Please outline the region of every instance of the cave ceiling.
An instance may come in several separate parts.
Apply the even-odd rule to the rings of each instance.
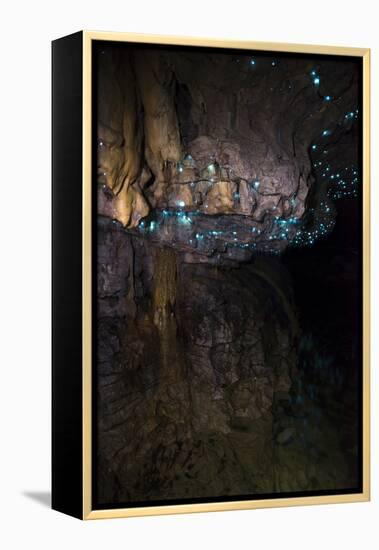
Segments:
[[[339,199],[356,196],[360,179],[359,166],[358,134],[360,130],[359,95],[359,65],[350,58],[291,56],[227,51],[107,46],[97,55],[97,147],[98,210],[101,215],[109,217],[133,234],[140,235],[159,245],[173,247],[190,261],[221,262],[248,260],[256,252],[280,254],[289,246],[309,246],[332,231],[336,217],[336,203]]]

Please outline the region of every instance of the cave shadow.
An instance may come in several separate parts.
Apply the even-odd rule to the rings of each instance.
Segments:
[[[49,491],[23,491],[22,494],[23,496],[35,501],[36,502],[45,507],[51,507],[51,492]]]

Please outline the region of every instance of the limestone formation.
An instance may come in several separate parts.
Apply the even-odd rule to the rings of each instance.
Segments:
[[[360,115],[358,105],[359,70],[353,60],[264,54],[233,51],[122,45],[99,45],[97,83],[98,188],[96,381],[96,499],[100,505],[158,501],[204,499],[347,489],[357,486],[359,449],[357,357],[360,331],[355,301],[360,282],[357,237],[358,220]],[[338,212],[334,203],[341,198],[343,205]]]
[[[334,222],[334,210],[330,188],[335,182],[328,180],[326,161],[342,150],[339,145],[348,136],[355,118],[358,78],[350,61],[337,65],[328,59],[315,67],[311,59],[284,57],[270,60],[265,56],[255,57],[253,65],[249,54],[206,54],[197,52],[115,46],[106,48],[98,57],[98,180],[100,187],[99,212],[116,220],[126,228],[144,231],[144,236],[159,242],[175,241],[177,248],[210,258],[210,262],[235,257],[250,256],[258,251],[282,253],[288,246],[315,240],[332,229]],[[222,227],[231,223],[219,219],[232,215],[237,239],[232,240]],[[214,216],[219,218],[218,235],[212,235]],[[322,83],[314,84],[316,70],[322,72]],[[191,226],[191,231],[181,223],[183,211]]]

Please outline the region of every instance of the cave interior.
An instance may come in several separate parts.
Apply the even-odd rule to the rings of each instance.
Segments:
[[[361,240],[361,61],[350,57],[99,42],[94,51],[94,145],[95,155],[94,208],[95,327],[95,394],[94,497],[97,507],[204,501],[357,492],[361,489]]]

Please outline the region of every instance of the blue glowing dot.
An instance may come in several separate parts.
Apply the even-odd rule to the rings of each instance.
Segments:
[[[251,65],[255,65],[255,63],[256,63],[254,59],[253,58],[250,62]]]
[[[255,180],[253,183],[254,188],[257,189],[259,188],[260,184],[259,180]]]
[[[310,74],[313,76],[316,76],[316,71],[314,70],[312,71],[311,72]]]
[[[325,101],[331,101],[332,97],[331,99],[331,96],[328,95],[324,97]]]
[[[313,80],[313,82],[315,85],[319,85],[320,83],[320,79],[319,77],[315,77]]]
[[[276,62],[274,61],[272,61],[271,65],[274,66],[276,66]]]
[[[177,203],[179,207],[183,207],[185,206],[185,202],[183,201],[178,201]]]
[[[327,136],[330,135],[331,132],[328,130],[324,130],[322,133],[323,136]]]
[[[314,151],[317,147],[318,146],[314,144],[313,146],[312,144],[312,148]]]

